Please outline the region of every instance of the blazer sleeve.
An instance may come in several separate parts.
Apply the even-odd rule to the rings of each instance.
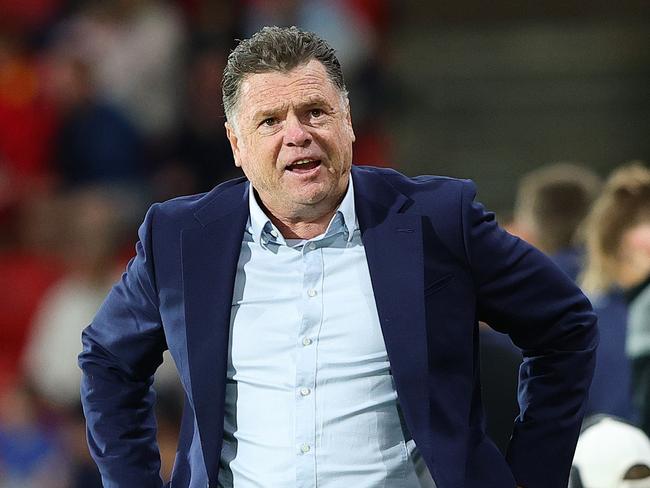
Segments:
[[[595,353],[598,341],[596,319],[589,302],[577,286],[541,252],[525,242],[507,233],[498,226],[493,215],[474,201],[475,187],[468,181],[463,188],[463,222],[465,249],[476,288],[478,318],[496,329],[508,334],[516,345],[522,349],[523,359],[519,375],[518,399],[520,408],[506,456],[517,483],[526,488],[562,488],[566,487],[595,364]]]
[[[162,361],[162,354],[166,346],[159,313],[152,255],[152,232],[155,210],[155,206],[149,210],[139,231],[139,241],[136,246],[136,255],[130,262],[121,280],[114,286],[92,322],[82,333],[83,350],[79,356],[79,365],[82,370],[81,397],[87,424],[87,434],[90,451],[100,470],[104,488],[128,487],[158,488],[163,485],[159,475],[160,459],[156,438],[156,424],[153,410],[155,395],[152,388],[153,374]]]

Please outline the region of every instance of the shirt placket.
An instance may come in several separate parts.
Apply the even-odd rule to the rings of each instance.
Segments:
[[[311,488],[316,487],[316,414],[315,410],[318,334],[322,320],[323,306],[322,298],[323,258],[322,251],[316,241],[306,242],[302,249],[303,271],[303,280],[301,298],[303,312],[297,340],[295,396],[295,439],[298,461],[296,465],[296,486],[300,488]]]

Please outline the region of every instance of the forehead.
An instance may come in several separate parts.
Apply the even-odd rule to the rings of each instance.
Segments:
[[[316,60],[312,60],[287,72],[274,71],[265,73],[259,73],[247,75],[241,86],[239,99],[240,111],[244,113],[256,112],[280,105],[306,103],[310,100],[321,98],[330,103],[336,103],[340,96],[340,92],[330,79],[323,64]]]

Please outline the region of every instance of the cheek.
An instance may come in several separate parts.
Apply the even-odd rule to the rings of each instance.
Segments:
[[[282,148],[282,141],[281,137],[275,136],[273,137],[269,137],[259,138],[252,147],[251,155],[254,159],[255,163],[265,168],[265,170],[269,170],[269,167],[274,167]]]
[[[644,252],[650,255],[650,223],[644,223],[630,229],[624,237],[624,242],[627,242],[629,246]]]
[[[247,176],[251,176],[267,180],[272,179],[277,170],[277,165],[276,163],[278,154],[276,149],[265,147],[261,144],[253,150],[248,152],[245,163],[242,168]]]
[[[337,150],[341,165],[346,165],[351,162],[352,152],[352,144],[354,139],[350,137],[351,133],[344,129],[339,134],[336,140],[336,150]]]

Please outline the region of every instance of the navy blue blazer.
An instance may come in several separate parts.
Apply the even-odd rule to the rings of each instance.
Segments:
[[[573,282],[535,248],[499,229],[493,214],[474,201],[475,191],[472,182],[433,176],[407,177],[392,170],[354,167],[355,203],[382,330],[399,399],[406,423],[439,488],[509,488],[518,484],[527,488],[565,488],[594,366],[597,331],[590,304]],[[163,351],[169,347],[186,393],[178,450],[171,483],[172,488],[217,487],[221,444],[231,302],[236,268],[248,212],[248,182],[243,178],[226,182],[206,194],[180,198],[152,206],[140,229],[136,255],[83,335],[83,351],[78,360],[83,371],[82,394],[90,447],[107,487],[161,487],[151,384]],[[478,320],[508,334],[523,351],[519,390],[520,412],[505,459],[486,435],[479,379]]]

